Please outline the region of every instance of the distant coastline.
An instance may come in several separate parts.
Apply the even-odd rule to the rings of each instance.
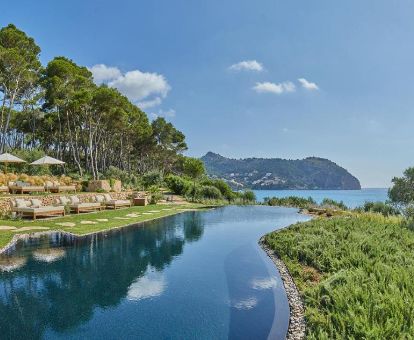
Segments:
[[[209,152],[201,158],[205,165],[207,172],[211,177],[223,179],[231,186],[235,189],[270,190],[357,190],[361,189],[361,185],[358,179],[346,170],[335,163],[327,159],[316,157],[310,157],[303,159],[294,160],[275,158],[256,158],[236,159],[228,158],[212,152]]]

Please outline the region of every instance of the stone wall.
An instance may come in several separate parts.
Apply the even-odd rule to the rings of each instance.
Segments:
[[[63,196],[71,196],[74,194],[67,194],[61,193],[59,194],[35,195],[13,195],[0,197],[0,215],[4,215],[10,212],[11,208],[10,202],[16,198],[29,199],[37,199],[41,200],[43,205],[52,205],[56,204],[56,198]],[[122,192],[111,192],[110,195],[115,199],[129,199],[135,196],[136,192],[130,191],[126,191]],[[85,193],[78,193],[75,195],[79,198],[81,202],[87,202],[91,201],[94,196],[100,194],[96,193],[89,192]]]

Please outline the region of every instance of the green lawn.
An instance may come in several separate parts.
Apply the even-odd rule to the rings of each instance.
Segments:
[[[0,220],[0,226],[12,226],[18,228],[14,230],[0,230],[0,249],[9,243],[15,234],[24,233],[29,233],[38,231],[57,230],[70,232],[77,235],[81,235],[123,226],[150,220],[179,213],[186,209],[199,209],[208,208],[208,206],[200,204],[186,204],[184,205],[150,205],[143,207],[138,207],[125,208],[114,210],[106,210],[99,212],[86,213],[66,215],[65,217],[32,220]],[[76,226],[62,226],[56,224],[65,222],[74,223]],[[81,224],[81,221],[89,221],[96,222],[96,224]],[[36,230],[35,227],[43,227],[49,229],[40,230]],[[30,230],[19,230],[22,228],[34,228]],[[97,221],[97,219],[106,219],[109,221]],[[135,216],[125,216],[130,214],[138,214]],[[172,209],[170,210],[162,210],[164,209]],[[120,217],[123,219],[118,219]]]
[[[315,219],[311,221],[294,225],[284,230],[267,235],[264,240],[284,261],[304,297],[307,323],[307,338],[312,339],[413,339],[414,332],[414,232],[402,227],[399,219],[366,214],[328,219]]]

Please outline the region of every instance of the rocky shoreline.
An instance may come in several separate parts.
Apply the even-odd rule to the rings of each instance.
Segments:
[[[289,325],[286,337],[287,340],[300,340],[305,339],[306,329],[306,325],[304,313],[304,304],[301,296],[285,264],[264,242],[264,236],[259,240],[259,244],[275,264],[279,272],[282,279],[289,303],[290,312]]]

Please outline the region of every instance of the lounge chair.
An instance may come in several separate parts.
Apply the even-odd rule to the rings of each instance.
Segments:
[[[51,193],[68,192],[76,192],[76,186],[74,185],[62,185],[58,182],[54,182],[48,181],[45,184],[45,189],[46,191],[50,191]]]
[[[100,203],[94,202],[86,202],[82,203],[77,196],[70,196],[70,198],[69,198],[62,196],[58,199],[58,203],[64,206],[68,205],[72,213],[73,212],[74,212],[78,214],[81,212],[87,212],[99,210],[104,209],[104,205],[103,207]]]
[[[0,192],[4,192],[8,193],[9,191],[9,187],[5,185],[0,185]]]
[[[114,199],[108,194],[102,194],[104,195],[99,195],[95,196],[95,201],[102,204],[106,207],[108,208],[115,209],[123,207],[131,207],[132,205],[131,201],[129,200],[120,200]]]
[[[8,186],[9,190],[12,194],[17,193],[24,194],[22,193],[40,192],[44,192],[45,190],[44,186],[35,186],[25,182],[10,182]]]
[[[23,217],[26,216],[33,218],[35,220],[39,216],[45,217],[48,216],[65,216],[65,211],[64,206],[44,206],[40,200],[36,199],[27,200],[21,199],[16,199],[11,201],[11,210],[19,215]]]

